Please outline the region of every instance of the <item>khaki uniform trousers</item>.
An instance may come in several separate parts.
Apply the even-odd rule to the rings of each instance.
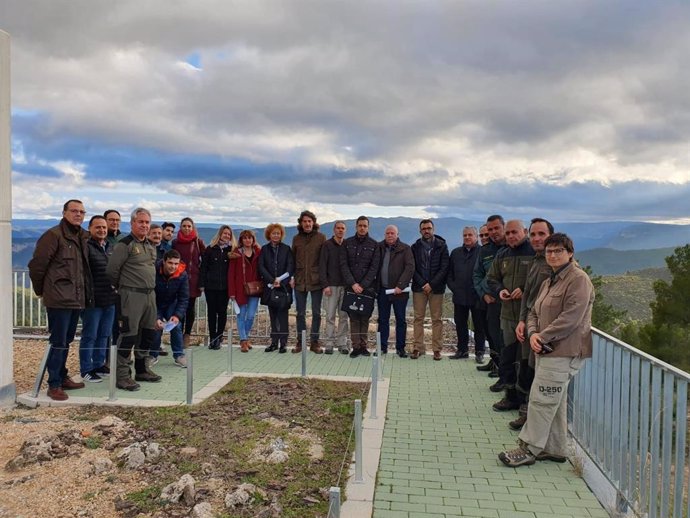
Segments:
[[[584,360],[578,357],[552,357],[541,355],[536,355],[535,377],[530,392],[527,420],[519,435],[519,439],[525,443],[532,454],[537,455],[543,451],[555,455],[567,457],[569,453],[567,439],[567,395],[570,379],[576,374],[583,364]]]
[[[424,322],[427,304],[429,307],[432,324],[432,350],[441,352],[443,343],[443,333],[442,312],[444,295],[431,293],[427,294],[423,292],[413,292],[413,310],[414,314],[413,327],[413,338],[414,350],[424,354],[426,349],[424,342]]]

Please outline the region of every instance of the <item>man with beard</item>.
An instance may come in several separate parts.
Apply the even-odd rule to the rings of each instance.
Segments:
[[[311,300],[311,318],[310,351],[319,354],[324,353],[319,342],[322,294],[318,268],[321,249],[326,239],[325,235],[319,231],[319,226],[315,214],[305,209],[298,219],[298,234],[293,237],[292,246],[292,251],[295,261],[295,275],[290,285],[295,289],[295,298],[297,313],[297,346],[291,351],[298,354],[302,349],[302,332],[306,330],[306,315],[307,295]]]

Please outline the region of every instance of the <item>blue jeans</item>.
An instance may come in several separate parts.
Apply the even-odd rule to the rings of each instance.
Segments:
[[[183,324],[181,322],[170,331],[170,342],[173,355],[175,359],[184,355],[183,336],[182,327],[183,329]],[[159,356],[159,352],[161,349],[161,342],[163,330],[158,330],[155,335],[154,342],[150,351],[150,356],[156,358]]]
[[[260,299],[257,297],[248,297],[248,303],[240,306],[240,312],[237,316],[237,326],[240,340],[247,340],[251,331]]]
[[[385,288],[380,288],[377,299],[378,309],[378,329],[381,339],[381,348],[382,352],[387,352],[388,348],[388,341],[390,333],[390,325],[391,305],[393,308],[396,322],[395,326],[396,334],[396,351],[401,352],[405,351],[406,333],[407,328],[406,317],[406,309],[408,301],[408,296],[402,297],[391,297],[385,294]]]
[[[110,306],[89,308],[84,309],[81,314],[82,322],[82,329],[79,353],[80,361],[80,370],[82,376],[91,371],[104,365],[106,360],[108,341],[112,334],[113,321],[115,316],[115,305],[108,305]]]
[[[66,365],[70,344],[74,338],[81,310],[79,309],[46,308],[50,335],[50,341],[51,347],[48,358],[46,367],[48,374],[48,384],[50,388],[56,388],[61,386],[63,381],[67,378],[68,373]]]

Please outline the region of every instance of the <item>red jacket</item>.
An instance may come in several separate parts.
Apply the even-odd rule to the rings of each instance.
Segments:
[[[206,248],[202,239],[198,238],[187,243],[183,243],[178,239],[174,239],[171,247],[179,252],[182,260],[185,264],[187,273],[189,277],[189,294],[190,298],[198,298],[201,294],[198,285],[200,273],[201,256]]]
[[[258,271],[258,264],[260,253],[260,249],[258,246],[254,248],[254,252],[250,260],[244,253],[237,254],[233,254],[230,259],[228,274],[228,291],[229,297],[234,297],[238,305],[245,305],[248,301],[248,297],[244,290],[244,283],[250,281],[261,281]]]

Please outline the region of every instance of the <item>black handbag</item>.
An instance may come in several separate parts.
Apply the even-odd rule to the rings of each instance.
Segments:
[[[292,304],[292,292],[284,287],[282,287],[264,290],[263,300],[264,304],[271,308],[280,310],[289,308]]]
[[[340,309],[352,316],[370,317],[373,312],[375,300],[373,296],[368,295],[364,292],[360,294],[355,293],[351,291],[345,291],[342,304]]]

